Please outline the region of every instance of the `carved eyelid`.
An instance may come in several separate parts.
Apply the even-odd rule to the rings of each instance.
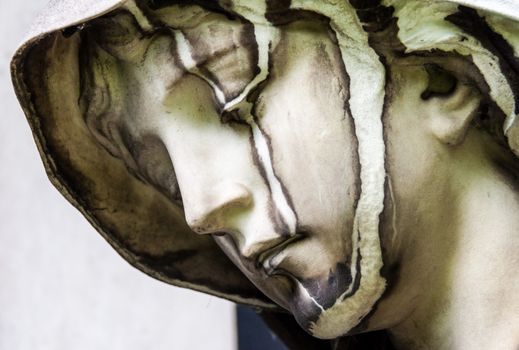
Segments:
[[[199,70],[199,64],[193,59],[190,47],[190,45],[182,32],[178,30],[173,30],[175,38],[179,59],[187,71],[203,79],[212,89],[219,103],[222,107],[222,111],[228,112],[236,109],[236,107],[244,101],[254,86],[251,87],[251,83],[255,78],[254,76],[239,94],[238,96],[229,101],[227,101],[225,94],[211,78]]]
[[[182,32],[178,30],[173,30],[177,47],[178,58],[186,70],[204,80],[210,87],[213,91],[214,95],[221,107],[221,113],[238,112],[241,117],[243,114],[245,120],[250,112],[252,106],[247,99],[251,92],[264,80],[258,79],[258,75],[254,76],[244,87],[238,95],[230,100],[226,98],[225,94],[216,83],[199,69],[197,62],[193,59],[190,48],[190,45]]]

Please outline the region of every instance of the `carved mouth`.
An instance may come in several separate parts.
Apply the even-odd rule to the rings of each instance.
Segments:
[[[298,242],[307,236],[303,233],[296,233],[295,235],[282,242],[275,246],[261,253],[258,258],[256,264],[256,268],[261,269],[269,276],[280,274],[286,275],[288,272],[284,270],[278,269],[278,265],[279,266],[283,259],[275,259],[290,246]]]

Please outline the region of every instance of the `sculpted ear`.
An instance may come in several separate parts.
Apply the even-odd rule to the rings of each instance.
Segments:
[[[426,65],[425,68],[427,75],[428,82],[426,90],[422,93],[421,98],[426,107],[427,113],[428,126],[435,137],[444,144],[451,145],[457,145],[462,142],[470,124],[479,109],[481,101],[481,94],[475,85],[459,79],[451,73],[436,65]]]

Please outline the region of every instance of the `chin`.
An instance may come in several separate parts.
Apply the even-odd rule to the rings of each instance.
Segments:
[[[331,324],[326,324],[331,320],[328,320],[330,314],[334,312],[334,306],[326,309],[321,306],[302,284],[296,281],[295,284],[293,299],[290,305],[290,311],[300,326],[312,336],[323,339],[327,339],[339,337],[350,332],[353,327],[344,327],[340,330],[340,334],[337,335],[337,322],[332,320]],[[329,329],[333,328],[336,334],[332,337],[330,337],[327,330],[322,333],[321,329]],[[339,300],[329,300],[334,305],[340,304]],[[327,294],[325,290],[323,294]]]
[[[372,310],[371,304],[367,303],[357,304],[358,299],[349,297],[343,298],[340,297],[334,300],[327,300],[332,306],[324,308],[316,301],[316,297],[322,300],[328,294],[326,289],[322,290],[322,295],[312,297],[306,288],[298,281],[294,281],[294,288],[292,298],[289,304],[289,309],[292,314],[300,326],[311,335],[317,338],[324,339],[334,339],[342,336],[354,334],[357,327]]]
[[[290,305],[290,311],[293,315],[300,326],[312,335],[314,335],[311,330],[313,325],[319,318],[324,311],[321,305],[319,305],[303,286],[302,284],[297,281],[295,283],[293,299]]]

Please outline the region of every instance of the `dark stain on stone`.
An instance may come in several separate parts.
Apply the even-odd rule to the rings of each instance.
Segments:
[[[257,122],[257,116],[259,112],[258,109],[258,101],[262,92],[268,84],[271,78],[273,66],[272,49],[272,43],[270,43],[268,48],[269,52],[268,63],[267,69],[268,69],[265,79],[250,91],[246,98],[247,101],[252,104],[251,113],[256,123],[259,125]],[[260,67],[258,66],[258,75],[260,72]]]
[[[267,85],[271,76],[273,62],[271,50],[272,48],[270,43],[269,46],[268,70],[265,79],[253,89],[249,93],[246,99],[250,104],[252,102],[251,115],[261,134],[265,138],[271,159],[273,174],[280,184],[282,192],[290,208],[294,214],[296,219],[296,226],[297,228],[298,217],[289,192],[277,174],[273,162],[273,152],[272,143],[270,137],[262,128],[258,118],[258,114],[259,112],[257,103],[262,91]],[[288,235],[290,232],[287,224],[277,208],[272,208],[273,212],[271,214],[273,219],[281,233]],[[272,203],[272,190],[266,176],[265,170],[261,164],[254,142],[253,137],[251,140],[251,146],[255,151],[255,163],[261,167],[261,174],[268,186],[271,198]],[[258,75],[261,71],[258,65]],[[251,129],[251,136],[252,134],[252,127]]]
[[[255,116],[253,116],[257,126],[264,138],[265,138],[271,159],[273,174],[278,181],[280,185],[283,194],[286,200],[288,205],[294,214],[296,221],[296,227],[297,225],[298,219],[293,202],[293,200],[288,190],[281,179],[277,174],[273,163],[273,159],[274,152],[270,136],[262,129],[260,124]],[[288,226],[281,215],[279,215],[280,219],[283,223],[283,226],[288,229]]]
[[[386,6],[382,5],[380,0],[350,0],[350,4],[355,8],[359,20],[363,25],[364,30],[369,33],[376,33],[384,31],[394,23],[395,19],[393,18],[394,10],[393,6]]]
[[[351,95],[351,78],[347,72],[346,66],[340,50],[337,50],[338,58],[338,62],[340,62],[340,70],[339,75],[342,77],[341,82],[345,84],[345,88],[347,92],[344,96],[344,102],[343,109],[352,132],[351,134],[353,146],[354,149],[351,150],[352,163],[354,164],[354,169],[355,179],[354,183],[355,191],[355,197],[353,207],[355,209],[357,208],[361,193],[361,181],[360,176],[361,170],[359,150],[359,141],[357,136],[356,127],[351,109],[350,101]],[[333,42],[338,42],[337,34],[330,26],[328,22],[328,29]]]
[[[254,139],[252,128],[253,127],[248,124],[250,130],[249,141],[251,152],[251,156],[254,164],[258,170],[262,178],[270,193],[271,193],[271,190],[267,175],[259,157],[255,144]]]
[[[349,0],[350,4],[356,9],[359,9],[364,10],[374,8],[380,5],[381,0]]]
[[[507,184],[515,193],[519,192],[519,162],[517,161],[517,157],[509,148],[505,150],[499,150],[503,152],[497,156],[492,157],[492,161],[495,168],[499,170],[499,174],[503,176]]]
[[[502,35],[493,31],[484,18],[480,16],[476,10],[465,6],[459,6],[457,13],[448,16],[444,19],[454,24],[464,31],[478,40],[484,47],[498,58],[501,70],[505,76],[513,92],[515,101],[515,113],[519,113],[519,60],[515,55],[513,48]]]
[[[369,315],[359,325],[359,329],[356,328],[357,333],[365,330],[369,323],[369,319],[376,311],[381,301],[391,296],[394,291],[395,286],[399,283],[400,277],[400,263],[398,260],[394,261],[390,261],[389,257],[388,246],[389,238],[387,229],[391,226],[392,216],[393,211],[396,210],[396,204],[390,194],[390,178],[388,174],[386,178],[384,189],[384,209],[379,218],[379,232],[381,244],[381,249],[383,264],[379,274],[386,280],[386,286],[383,294],[375,304]],[[388,145],[387,136],[387,107],[385,110],[383,121],[385,125],[384,130],[385,130],[384,134],[385,144]],[[390,174],[391,162],[387,160],[389,156],[386,147],[386,162],[385,169]],[[390,101],[393,94],[392,90],[386,93],[386,100]],[[396,232],[392,232],[392,234],[396,234]],[[389,91],[391,89],[388,85]]]
[[[267,19],[275,26],[281,26],[289,24],[294,22],[301,21],[311,21],[328,24],[331,20],[329,18],[323,15],[313,11],[300,9],[278,9],[277,11],[269,14]]]
[[[244,23],[242,31],[240,40],[240,44],[248,50],[246,50],[249,54],[249,61],[255,66],[252,70],[252,78],[251,80],[261,72],[259,65],[259,51],[258,44],[256,40],[255,32],[255,28],[253,24],[249,22],[244,19]]]
[[[228,20],[241,22],[241,27],[238,42],[225,50],[207,55],[211,50],[209,46],[203,39],[196,35],[192,35],[191,31],[187,31],[183,32],[193,49],[192,56],[195,61],[199,70],[203,76],[215,84],[223,93],[227,101],[231,100],[237,97],[241,93],[238,91],[230,91],[226,86],[207,65],[211,61],[217,61],[219,57],[226,55],[232,50],[240,48],[244,48],[247,54],[250,65],[250,71],[251,79],[259,73],[258,60],[258,50],[255,36],[254,25],[242,16],[229,10],[219,5],[217,1],[190,1],[184,0],[182,1],[160,1],[162,5],[152,4],[149,7],[154,10],[169,6],[178,5],[183,6],[196,5],[201,7],[210,12],[224,15]]]
[[[266,0],[267,10],[267,15],[270,13],[274,13],[289,10],[291,5],[291,0]]]
[[[174,35],[170,35],[171,40],[171,44],[169,48],[169,51],[172,56],[174,65],[182,69],[184,74],[191,74],[184,65],[181,58],[178,53],[177,49],[178,45],[177,41]],[[169,90],[173,88],[173,86],[168,86],[167,89]],[[182,35],[184,35],[183,31],[182,33],[181,31]],[[170,30],[169,27],[168,30]]]
[[[291,4],[291,0],[266,0],[267,9],[265,16],[267,20],[274,24],[279,22],[290,8]]]
[[[511,153],[507,137],[503,131],[503,126],[506,119],[506,116],[499,106],[489,97],[485,97],[481,103],[473,119],[473,125],[477,128],[485,131],[491,135],[493,139],[502,149],[503,155]]]
[[[236,125],[234,124],[250,127],[243,119],[238,110],[227,111],[221,110],[220,113],[220,119],[223,124]]]
[[[391,226],[390,223],[393,219],[392,214],[396,208],[396,204],[390,193],[390,169],[391,165],[390,156],[388,151],[389,139],[388,133],[389,127],[389,112],[391,104],[394,100],[395,94],[393,83],[391,67],[387,62],[385,57],[381,56],[380,59],[385,69],[385,92],[382,116],[381,120],[383,125],[384,155],[384,168],[386,172],[384,187],[384,207],[379,216],[379,229],[378,227],[380,241],[383,264],[380,273],[382,277],[386,280],[386,287],[382,296],[375,304],[374,309],[378,307],[379,302],[389,293],[397,281],[393,280],[394,276],[387,271],[389,258],[386,245],[387,233],[385,229]],[[396,232],[391,233],[396,235]]]
[[[393,55],[397,53],[405,53],[406,48],[401,42],[398,37],[398,27],[397,18],[393,16],[395,9],[391,6],[384,6],[380,4],[380,0],[368,1],[350,0],[350,2],[356,10],[356,14],[363,26],[364,31],[368,32],[370,46],[380,55]]]
[[[338,263],[335,268],[329,271],[327,276],[322,276],[314,278],[301,280],[301,282],[312,298],[313,298],[325,309],[332,307],[343,293],[345,292],[352,282],[351,271],[348,264],[344,263]]]
[[[284,235],[288,235],[289,231],[286,223],[280,214],[278,209],[273,205],[272,190],[264,167],[259,157],[258,152],[255,145],[254,138],[252,130],[252,126],[247,124],[250,130],[249,142],[251,151],[251,156],[254,164],[258,170],[261,177],[269,192],[268,210],[268,214],[271,221],[275,226],[275,229],[278,234]]]
[[[81,29],[82,36],[87,32],[95,41],[106,49],[106,46],[114,45],[123,45],[134,39],[142,39],[154,35],[156,30],[160,30],[162,26],[158,26],[149,32],[144,31],[133,14],[129,11],[125,9],[118,9],[76,27]],[[153,24],[157,24],[151,18],[149,20]],[[127,39],[127,42],[121,42],[120,39]]]
[[[153,10],[158,10],[167,7],[176,5],[183,6],[197,5],[207,10],[224,15],[229,19],[232,20],[236,19],[235,15],[231,13],[219,4],[219,1],[215,0],[150,0],[148,3],[148,7]]]
[[[396,261],[390,265],[385,263],[381,271],[381,276],[387,280],[386,288],[383,295],[379,301],[387,298],[392,295],[395,289],[394,287],[399,283],[401,276],[401,265],[400,261]],[[378,301],[377,304],[378,306]]]
[[[217,76],[206,67],[203,65],[198,65],[198,69],[203,76],[210,81],[215,84],[218,89],[223,92],[224,95],[226,99],[230,99],[232,98],[229,92],[224,86]],[[222,108],[223,106],[217,99],[215,95],[214,97],[215,101],[218,101],[219,108]],[[213,88],[210,89],[214,90]]]
[[[305,298],[295,298],[293,307],[298,311],[298,316],[300,315],[302,317],[296,317],[298,322],[303,329],[308,330],[311,326],[313,324],[317,322],[319,318],[323,311],[314,303],[310,301]]]
[[[170,53],[172,56],[174,65],[182,69],[183,74],[190,75],[199,78],[197,75],[189,71],[184,65],[178,53],[177,47],[177,43],[175,37],[171,35],[172,44],[170,46]],[[223,108],[223,104],[217,99],[214,89],[211,88],[213,94],[213,98],[214,110],[218,112],[221,116]],[[204,75],[207,74],[209,75],[205,77],[211,80],[213,77],[216,81],[215,82],[219,88],[216,78],[208,70],[203,67],[199,67]],[[170,91],[175,87],[173,86],[168,86],[166,90]],[[185,34],[182,32],[183,36]]]
[[[356,293],[360,286],[362,275],[361,263],[362,259],[362,255],[359,247],[358,249],[357,247],[357,259],[355,263],[356,265],[356,273],[355,278],[352,283],[353,283],[353,285],[350,292],[345,295],[344,298],[345,299],[350,297]],[[359,244],[360,244],[361,237],[360,239],[360,232],[358,240]]]

